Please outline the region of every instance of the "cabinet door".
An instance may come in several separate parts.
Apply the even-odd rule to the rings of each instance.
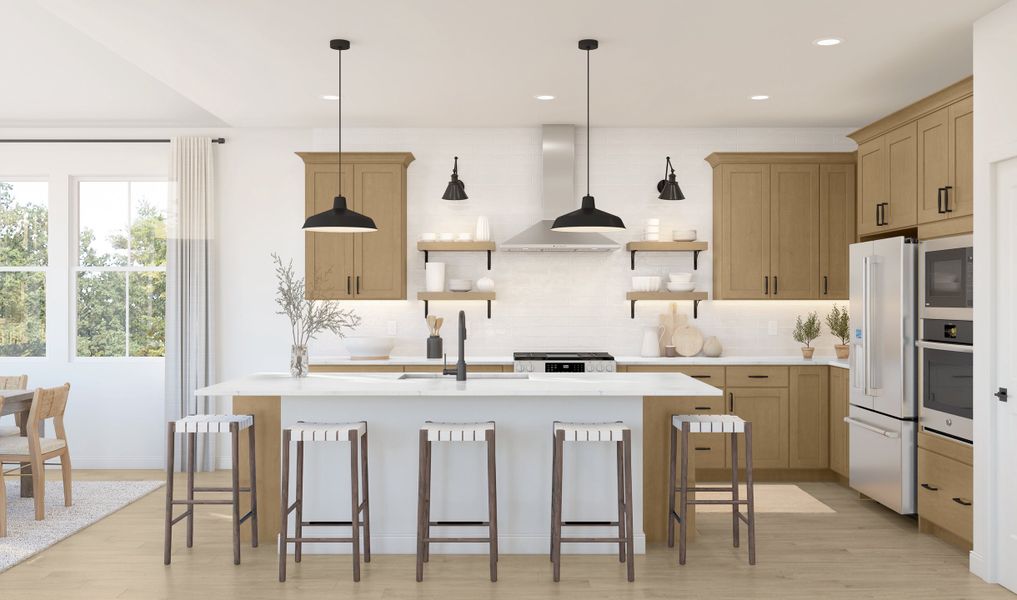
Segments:
[[[951,105],[948,110],[950,146],[949,165],[949,185],[953,188],[947,193],[946,207],[949,211],[946,216],[951,217],[971,215],[973,211],[973,99],[969,97]]]
[[[789,464],[789,439],[788,434],[789,412],[788,390],[784,388],[728,388],[728,397],[733,413],[752,423],[753,433],[753,468],[787,468]],[[745,446],[743,434],[738,434],[739,467],[745,467]]]
[[[307,298],[329,300],[353,298],[354,239],[357,234],[343,233],[323,233],[305,232],[305,273],[306,283],[305,294]],[[305,216],[310,216],[332,208],[335,195],[339,195],[339,176],[336,164],[308,164],[305,170]],[[342,168],[342,194],[351,203],[354,198],[353,165],[345,164]]]
[[[883,225],[881,229],[896,229],[915,226],[917,222],[917,123],[913,122],[886,133],[886,144],[888,183],[888,198],[883,201],[888,203],[883,212]]]
[[[826,469],[829,465],[829,367],[823,366],[790,367],[789,412],[789,466],[793,468]]]
[[[820,288],[817,276],[819,269],[819,165],[775,164],[771,166],[770,220],[771,297],[778,299],[814,299],[819,297]]]
[[[858,168],[858,201],[857,213],[858,225],[857,230],[859,235],[865,235],[873,233],[879,229],[877,217],[877,205],[888,200],[888,184],[885,136],[881,136],[859,145],[857,162]]]
[[[943,108],[920,119],[917,124],[918,178],[918,223],[927,223],[945,218],[943,210],[943,189],[948,185],[949,139],[949,108]]]
[[[689,455],[695,457],[695,468],[724,468],[726,464],[726,448],[728,439],[727,435],[711,433],[690,434],[689,444],[694,453]],[[666,403],[675,415],[717,415],[726,413],[725,400],[724,396],[691,398],[683,397],[645,397],[643,402]]]
[[[403,167],[397,164],[356,164],[354,169],[355,187],[355,210],[373,218],[379,230],[371,233],[355,234],[354,245],[355,268],[354,295],[359,299],[405,299],[406,225]]]
[[[849,436],[848,425],[843,421],[849,412],[849,370],[837,367],[830,367],[830,422],[829,426],[830,448],[830,468],[843,477],[849,477]]]
[[[716,273],[715,297],[726,299],[757,299],[769,297],[770,257],[770,166],[765,164],[724,164],[719,167],[719,183],[720,201],[715,212],[715,230],[719,239],[719,268]]]
[[[820,222],[819,280],[820,292],[819,297],[823,299],[840,299],[847,300],[849,296],[849,247],[855,240],[855,166],[847,164],[825,164],[820,166],[819,208]]]

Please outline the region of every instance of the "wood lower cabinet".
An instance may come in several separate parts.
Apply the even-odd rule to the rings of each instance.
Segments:
[[[849,434],[848,425],[843,421],[849,414],[850,392],[850,370],[837,367],[830,367],[829,404],[830,408],[829,413],[830,418],[829,427],[829,461],[830,469],[842,477],[849,478]]]
[[[970,446],[928,434],[923,431],[919,433],[918,466],[918,510],[920,530],[938,535],[952,542],[970,549],[973,538],[973,470],[972,450]]]
[[[348,208],[371,217],[378,226],[378,231],[369,233],[305,233],[305,250],[306,296],[311,299],[339,300],[344,299],[406,299],[406,168],[414,158],[411,153],[343,153],[341,193],[347,200]],[[298,153],[305,163],[305,217],[333,208],[334,197],[339,194],[340,174],[337,153]]]
[[[829,367],[823,366],[790,367],[789,408],[789,468],[824,469],[829,467]]]
[[[732,413],[752,423],[753,433],[753,465],[754,469],[789,468],[789,397],[787,388],[729,388],[727,390],[729,407]],[[739,467],[745,466],[745,446],[743,434],[737,434],[739,438]]]
[[[849,300],[849,270],[850,266],[849,249],[856,237],[855,198],[856,177],[855,165],[845,164],[824,164],[819,166],[819,281],[819,298]]]

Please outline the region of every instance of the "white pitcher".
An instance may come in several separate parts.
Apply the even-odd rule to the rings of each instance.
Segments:
[[[663,326],[657,326],[650,326],[644,327],[644,331],[641,352],[642,357],[660,357],[660,341],[664,331]]]

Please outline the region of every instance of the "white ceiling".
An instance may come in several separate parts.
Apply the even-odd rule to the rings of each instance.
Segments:
[[[628,2],[597,0],[216,0],[34,0],[35,7],[16,0],[0,0],[0,72],[10,84],[0,96],[0,126],[37,125],[334,126],[336,103],[319,98],[336,90],[336,53],[327,47],[331,37],[350,38],[353,48],[344,54],[344,121],[353,126],[518,126],[583,121],[585,56],[575,45],[581,37],[598,37],[602,47],[592,54],[594,125],[609,126],[850,126],[863,124],[971,74],[971,23],[1005,0],[971,0],[930,3],[926,0],[632,0]],[[810,42],[825,35],[845,38],[841,46],[820,48]],[[538,102],[535,94],[556,94],[555,102]],[[769,102],[748,101],[751,94],[770,94]]]

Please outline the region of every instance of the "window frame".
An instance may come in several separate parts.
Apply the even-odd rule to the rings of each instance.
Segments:
[[[11,361],[40,362],[50,360],[50,338],[49,334],[50,312],[50,293],[53,264],[51,253],[52,244],[53,212],[52,184],[49,176],[27,176],[23,175],[13,176],[6,176],[0,175],[0,181],[7,183],[42,183],[46,185],[47,236],[46,253],[46,266],[5,266],[0,263],[0,273],[11,272],[43,272],[47,316],[44,324],[45,338],[45,353],[41,356],[6,356],[0,355],[0,361],[6,362]]]
[[[131,211],[132,207],[130,185],[136,182],[167,182],[167,204],[169,201],[169,176],[144,176],[126,175],[124,176],[76,176],[71,178],[68,192],[70,197],[68,225],[70,230],[68,249],[69,254],[68,271],[69,308],[68,347],[70,361],[103,363],[114,362],[139,362],[148,363],[165,360],[165,356],[130,356],[130,274],[138,272],[166,272],[167,267],[137,266],[131,264],[131,240],[128,234],[127,264],[122,266],[104,267],[89,267],[80,265],[80,184],[84,182],[124,182],[128,184],[127,221],[129,228],[132,220]],[[91,357],[78,355],[78,274],[84,272],[121,272],[125,274],[125,355],[121,356]],[[167,205],[167,219],[169,210]]]

